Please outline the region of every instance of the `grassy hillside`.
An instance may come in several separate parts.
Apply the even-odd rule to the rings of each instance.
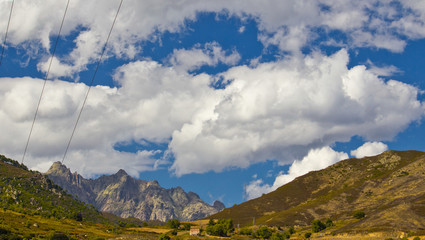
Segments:
[[[43,217],[52,217],[58,219],[66,218],[79,220],[82,219],[93,222],[100,222],[104,220],[101,214],[93,207],[76,200],[71,196],[65,193],[60,187],[56,185],[47,177],[37,172],[29,171],[25,166],[20,164],[15,161],[0,155],[0,207],[6,209],[21,213],[32,215],[39,215]]]
[[[56,185],[46,176],[38,172],[28,170],[26,166],[0,155],[0,239],[54,239],[55,234],[63,234],[73,239],[112,239],[119,236],[127,236],[128,239],[138,239],[142,237],[145,239],[156,239],[158,234],[138,232],[137,234],[130,231],[130,227],[137,227],[143,223],[137,219],[125,219],[109,214],[102,213],[98,211],[92,206],[77,200]]]
[[[389,151],[377,156],[360,159],[349,159],[333,165],[323,170],[312,172],[300,177],[272,192],[261,197],[227,209],[211,217],[214,218],[232,218],[234,222],[243,225],[252,225],[254,217],[256,223],[272,226],[308,226],[315,219],[325,219],[330,218],[335,222],[339,222],[338,228],[333,229],[334,233],[349,232],[366,232],[383,231],[424,232],[425,226],[425,153],[416,151]],[[365,212],[365,218],[357,219],[353,216],[356,211]]]

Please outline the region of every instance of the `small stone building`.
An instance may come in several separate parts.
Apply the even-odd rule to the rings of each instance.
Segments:
[[[196,236],[200,235],[200,228],[198,227],[191,227],[190,230],[190,236]]]

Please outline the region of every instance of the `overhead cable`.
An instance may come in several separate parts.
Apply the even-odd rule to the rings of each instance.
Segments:
[[[23,163],[26,155],[33,130],[37,117],[40,105],[44,92],[46,84],[50,71],[51,67],[55,54],[57,46],[60,36],[63,26],[65,18],[69,5],[70,0],[68,0],[67,3],[60,27],[55,43],[50,60],[47,71],[45,76],[44,81],[40,95],[36,109],[31,127],[26,144],[24,152],[22,159],[22,163]]]
[[[11,20],[12,13],[14,4],[14,0],[12,0],[12,2],[9,15],[7,26],[4,39],[2,47],[2,50],[0,60],[0,65],[1,67],[2,63],[4,52],[5,50],[7,37],[8,33]]]
[[[121,0],[117,11],[111,27],[108,35],[104,45],[100,56],[98,60],[96,68],[89,85],[81,108],[80,110],[76,121],[74,127],[67,145],[62,159],[62,163],[63,163],[65,159],[67,154],[74,135],[80,119],[85,106],[91,89],[93,85],[94,81],[95,78],[106,49],[107,45],[113,29],[120,10],[123,2],[123,0]]]

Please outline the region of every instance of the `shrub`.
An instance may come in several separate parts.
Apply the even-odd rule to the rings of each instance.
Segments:
[[[242,228],[239,230],[239,234],[242,235],[251,235],[253,234],[253,230],[250,228]]]
[[[330,227],[334,226],[334,225],[331,219],[329,217],[326,221],[325,225],[327,226],[325,227]]]
[[[353,217],[357,219],[361,219],[365,217],[365,213],[362,211],[356,211],[355,213],[354,211]]]
[[[223,225],[218,224],[211,226],[207,226],[206,231],[209,234],[215,236],[219,236],[223,237],[227,236],[227,234]]]
[[[220,236],[224,237],[228,234],[234,231],[234,228],[232,219],[221,219],[216,223],[212,220],[210,218],[210,221],[206,229],[206,232],[211,235],[216,236]]]
[[[191,226],[192,225],[188,223],[184,223],[183,226],[183,230],[190,230]]]
[[[273,233],[271,237],[269,238],[272,240],[280,240],[289,239],[291,235],[288,232],[284,231],[285,232],[277,233]]]
[[[286,232],[282,233],[273,233],[270,238],[272,240],[281,240],[288,239],[289,237]]]
[[[295,230],[293,226],[291,226],[290,228],[289,226],[288,233],[291,235],[295,233]]]
[[[312,233],[308,232],[304,234],[304,236],[307,240],[308,239],[311,237]]]
[[[213,219],[209,219],[208,226],[212,226],[216,224],[214,220]]]
[[[416,237],[414,238],[412,239],[414,240],[420,240],[420,237]]]
[[[175,229],[179,228],[180,224],[179,220],[177,219],[171,219],[167,221],[166,225],[170,228]]]
[[[65,234],[61,233],[53,233],[50,237],[49,239],[52,240],[67,240],[71,239]]]
[[[166,234],[161,234],[158,238],[158,240],[170,240],[170,237]]]
[[[81,222],[83,219],[83,217],[81,213],[74,213],[72,217],[74,220]]]
[[[319,232],[325,229],[326,229],[326,225],[322,222],[319,220],[314,220],[312,223],[312,231],[315,233]]]
[[[176,236],[178,232],[177,233],[177,229],[172,229],[174,230],[170,231],[170,234]]]
[[[256,232],[255,230],[254,237],[258,238],[267,239],[269,239],[272,235],[272,230],[265,226],[262,226],[264,227],[260,227]]]

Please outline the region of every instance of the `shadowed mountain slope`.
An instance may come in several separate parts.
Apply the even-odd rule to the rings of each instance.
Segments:
[[[335,232],[366,231],[425,231],[425,153],[416,151],[388,151],[376,156],[359,159],[348,159],[337,163],[323,170],[311,172],[298,178],[270,193],[227,209],[210,218],[232,218],[234,222],[243,225],[252,225],[254,217],[257,224],[284,226],[299,225],[310,225],[313,219],[330,219],[347,223]],[[367,216],[356,220],[352,215],[357,211],[363,211]]]

